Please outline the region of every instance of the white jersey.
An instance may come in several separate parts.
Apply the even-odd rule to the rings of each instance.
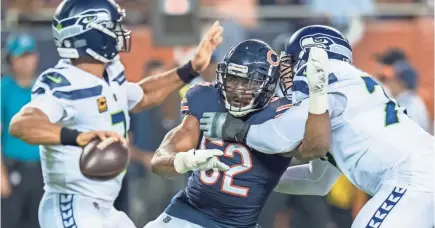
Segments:
[[[56,66],[47,70],[40,75],[33,89],[31,102],[26,106],[37,108],[46,114],[52,123],[56,123],[69,128],[85,132],[95,130],[105,130],[114,131],[126,137],[129,127],[129,111],[143,98],[143,91],[137,84],[126,81],[123,65],[118,59],[107,66],[104,79],[88,73],[70,64],[68,60],[60,60]],[[81,172],[79,166],[79,159],[82,151],[80,147],[59,145],[53,146],[40,146],[40,152],[44,182],[44,188],[46,192],[70,194],[76,194],[108,201],[114,201],[120,190],[124,173],[110,180],[102,181],[87,179]]]
[[[361,189],[372,195],[378,191],[383,183],[387,181],[394,181],[396,186],[403,186],[409,189],[413,188],[425,191],[433,191],[433,149],[434,138],[421,128],[404,113],[404,109],[397,106],[395,101],[387,96],[381,86],[377,84],[375,80],[362,71],[347,63],[330,59],[329,63],[332,74],[329,75],[329,108],[331,119],[331,131],[332,135],[330,152],[335,160],[337,166],[346,177],[354,184]],[[265,122],[264,124],[251,126],[250,130],[247,136],[247,144],[251,147],[260,151],[280,153],[292,150],[298,146],[304,135],[305,122],[308,116],[308,87],[305,76],[295,77],[294,85],[295,89],[293,96],[295,105],[279,118]]]

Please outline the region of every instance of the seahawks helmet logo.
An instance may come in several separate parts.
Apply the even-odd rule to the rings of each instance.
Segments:
[[[61,41],[67,38],[75,36],[85,32],[91,29],[90,23],[105,24],[109,27],[114,25],[107,25],[107,23],[111,23],[111,16],[109,12],[105,9],[89,9],[78,15],[69,18],[65,18],[61,20],[54,18],[52,26],[54,38]]]
[[[323,35],[321,36],[306,36],[301,39],[301,47],[304,49],[313,47],[317,47],[329,50],[331,45],[334,44],[334,41],[329,37]]]
[[[307,48],[316,47],[322,48],[328,51],[346,56],[347,58],[352,59],[352,54],[351,50],[347,47],[347,41],[336,37],[330,36],[326,34],[311,34],[313,35],[308,35],[301,38],[300,41],[300,45],[302,49],[302,50],[306,51]]]

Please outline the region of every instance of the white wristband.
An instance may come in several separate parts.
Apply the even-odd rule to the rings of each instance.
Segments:
[[[328,95],[326,94],[319,95],[317,94],[311,94],[309,100],[309,113],[319,115],[325,113],[328,109]]]

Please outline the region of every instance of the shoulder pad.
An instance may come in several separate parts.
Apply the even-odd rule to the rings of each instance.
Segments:
[[[219,94],[217,88],[211,83],[199,83],[194,85],[188,89],[181,103],[181,110],[182,114],[188,114],[193,115],[198,118],[198,119],[202,117],[202,113],[206,111],[212,112],[214,109],[218,109],[221,107]]]
[[[70,86],[71,84],[67,78],[62,74],[58,72],[52,71],[47,71],[49,72],[45,72],[39,77],[39,81],[44,84],[46,84],[49,88],[50,90],[61,87]]]
[[[290,100],[285,97],[273,97],[270,103],[270,107],[274,109],[275,111],[275,118],[277,118],[279,117],[286,111],[290,108],[292,107],[292,103],[291,100]]]
[[[102,91],[102,85],[95,85],[83,86],[77,79],[73,84],[71,80],[74,78],[68,79],[68,69],[49,68],[50,69],[42,73],[38,78],[32,89],[32,96],[48,93],[59,99],[72,100],[84,99],[87,98],[101,95]]]

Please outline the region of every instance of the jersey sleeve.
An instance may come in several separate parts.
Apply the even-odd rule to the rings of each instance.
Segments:
[[[68,92],[71,88],[71,83],[62,74],[54,72],[44,73],[38,78],[32,89],[31,101],[23,107],[29,107],[36,108],[42,111],[49,118],[50,122],[55,123],[70,120],[74,118],[76,114],[76,112],[73,105],[73,101],[68,99],[63,99]]]
[[[191,115],[195,117],[199,120],[202,116],[202,115],[207,109],[209,105],[216,102],[217,98],[213,89],[210,84],[197,84],[188,89],[184,97],[181,102],[181,113],[184,115]]]
[[[316,159],[307,164],[298,165],[290,167],[285,171],[281,177],[277,186],[276,186],[274,191],[286,194],[301,195],[318,195],[322,196],[327,194],[333,186],[338,177],[340,176],[341,172],[335,167],[328,162]]]
[[[131,82],[127,81],[124,64],[121,61],[119,56],[116,56],[113,61],[109,64],[107,65],[106,70],[110,75],[113,75],[113,77],[111,76],[111,82],[113,82],[118,83],[121,88],[125,90],[125,93],[127,97],[128,109],[131,110],[143,99],[144,94],[143,90],[139,85],[138,83]]]
[[[308,116],[309,99],[305,99],[299,103],[294,105],[277,118],[269,120],[262,124],[258,125],[252,125],[249,130],[246,141],[248,146],[264,153],[272,154],[289,152],[295,149],[302,141],[305,131],[305,126]],[[333,116],[338,119],[340,115],[344,110],[346,108],[342,106],[346,104],[342,100],[342,96],[338,94],[328,94],[328,100],[329,104],[330,116]],[[337,102],[338,99],[341,102]]]
[[[142,89],[139,85],[139,84],[131,82],[126,82],[126,85],[125,85],[128,103],[128,109],[131,110],[143,99],[144,95],[144,93]]]

